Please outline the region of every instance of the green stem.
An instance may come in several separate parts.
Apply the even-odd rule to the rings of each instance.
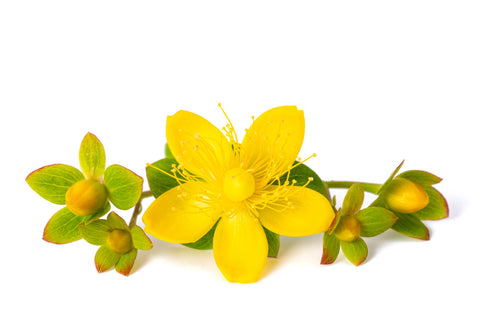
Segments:
[[[151,191],[145,191],[141,194],[140,198],[136,204],[130,221],[129,224],[130,229],[132,226],[136,225],[136,220],[142,209],[141,203],[143,199],[149,197],[153,195]]]
[[[350,188],[353,184],[358,183],[354,181],[324,181],[325,184],[330,188],[335,188],[346,189]],[[370,193],[377,194],[380,189],[382,185],[380,184],[359,182],[365,191]]]

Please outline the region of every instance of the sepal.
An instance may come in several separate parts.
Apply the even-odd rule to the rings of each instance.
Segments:
[[[79,224],[79,230],[82,237],[89,243],[93,245],[104,245],[108,237],[111,230],[112,230],[110,226],[107,221],[103,220],[96,220],[87,225],[83,224]]]
[[[342,241],[340,244],[343,252],[346,258],[356,266],[360,265],[362,263],[366,260],[368,253],[368,248],[365,242],[362,238],[359,238],[354,241],[350,242],[346,242]]]
[[[109,199],[112,203],[116,207],[122,210],[126,210],[132,208],[139,200],[142,192],[143,178],[142,178],[123,166],[117,165],[110,165],[105,171],[104,184],[109,192]]]
[[[356,216],[360,224],[361,229],[360,236],[365,237],[373,237],[378,235],[386,231],[394,225],[398,218],[393,212],[384,208],[378,207],[369,207],[360,211]]]
[[[331,264],[335,261],[338,256],[340,249],[340,240],[337,239],[335,235],[331,235],[326,232],[325,231],[323,238],[323,252],[321,262],[321,264]]]
[[[442,179],[428,172],[419,170],[409,170],[411,171],[406,171],[398,175],[398,177],[404,178],[415,182],[419,184],[424,187],[430,186],[434,184],[441,183]]]
[[[106,160],[105,151],[103,145],[97,137],[93,134],[87,133],[83,139],[81,143],[79,154],[80,167],[87,178],[99,179],[103,176],[105,169]]]
[[[128,276],[131,272],[133,268],[136,258],[138,250],[134,248],[129,252],[121,256],[118,261],[115,265],[115,270],[119,273],[125,276]]]
[[[130,230],[134,247],[141,250],[149,250],[153,247],[153,243],[151,241],[145,233],[141,228],[135,225],[133,226],[132,226]]]
[[[446,218],[449,216],[449,209],[448,204],[446,200],[441,193],[434,188],[428,186],[424,188],[429,197],[429,204],[425,208],[413,213],[415,216],[421,220],[438,220]]]
[[[421,220],[414,215],[410,214],[403,214],[396,212],[395,213],[399,219],[396,222],[392,227],[392,229],[404,235],[422,240],[429,240],[430,238],[429,231],[427,227],[421,222]]]
[[[344,199],[343,204],[341,209],[342,215],[353,215],[360,211],[364,200],[364,192],[363,188],[360,183],[354,183],[349,189]]]
[[[40,168],[34,171],[27,176],[26,181],[33,190],[43,198],[52,203],[61,205],[65,205],[65,195],[70,187],[77,182],[85,178],[81,171],[72,166],[61,164],[55,164]]]
[[[101,246],[97,251],[95,257],[95,265],[98,272],[101,273],[106,271],[113,267],[119,260],[121,256],[121,255],[114,252],[107,247],[105,246]]]
[[[82,236],[78,227],[82,224],[87,224],[99,218],[109,211],[110,206],[109,203],[105,209],[95,214],[88,216],[78,216],[74,214],[66,207],[63,208],[54,214],[50,219],[44,229],[43,240],[57,244],[64,244],[73,242],[82,239]]]

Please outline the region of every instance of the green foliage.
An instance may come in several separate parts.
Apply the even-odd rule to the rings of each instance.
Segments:
[[[283,184],[288,178],[290,181],[295,180],[297,181],[296,185],[300,186],[304,185],[308,183],[307,187],[318,192],[323,195],[331,202],[330,194],[328,189],[319,176],[310,168],[304,164],[300,164],[296,160],[289,174],[287,173],[280,177],[280,183]],[[309,182],[310,176],[314,179]]]
[[[213,248],[213,239],[214,235],[218,222],[218,220],[213,227],[201,238],[195,242],[182,244],[187,247],[199,250],[208,250]]]
[[[26,181],[35,192],[45,199],[55,204],[65,205],[65,196],[69,188],[75,183],[85,178],[81,171],[69,165],[57,164],[46,166],[34,171],[26,177]]]
[[[264,229],[266,236],[268,244],[268,257],[276,258],[277,257],[280,245],[280,239],[279,235],[269,230],[264,227],[263,229]]]
[[[147,165],[146,172],[147,178],[150,190],[155,198],[159,197],[160,195],[174,187],[179,185],[178,181],[173,177],[171,171],[174,165],[178,165],[177,161],[172,158],[165,158],[155,162],[148,166]]]

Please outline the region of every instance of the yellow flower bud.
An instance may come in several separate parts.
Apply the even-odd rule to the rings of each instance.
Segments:
[[[389,209],[402,213],[412,213],[420,210],[426,207],[429,202],[429,197],[425,190],[416,182],[403,178],[398,177],[393,179],[384,192],[384,200]]]
[[[72,185],[68,190],[66,194],[66,205],[70,211],[79,216],[85,216],[93,214],[105,207],[107,200],[107,191],[104,185],[96,180],[90,179],[88,180],[81,180]]]
[[[355,240],[359,237],[360,233],[360,224],[357,219],[353,216],[349,215],[341,216],[341,219],[334,232],[336,237],[340,240],[347,242],[351,242]]]
[[[113,229],[110,233],[107,239],[107,244],[108,248],[115,252],[115,253],[122,254],[128,253],[133,247],[131,235],[129,231],[120,229]]]

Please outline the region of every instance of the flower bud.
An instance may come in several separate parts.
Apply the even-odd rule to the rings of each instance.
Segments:
[[[107,245],[109,249],[116,253],[120,254],[124,254],[129,252],[133,247],[131,235],[129,231],[120,229],[113,229],[110,233],[107,239]]]
[[[386,189],[383,194],[383,198],[389,209],[401,213],[412,213],[420,210],[426,207],[429,202],[429,197],[425,190],[416,182],[403,178],[398,177],[393,179]]]
[[[104,208],[107,201],[107,191],[104,185],[96,180],[90,179],[88,180],[81,180],[72,185],[68,190],[66,194],[66,205],[70,211],[79,216],[85,216],[93,214]]]
[[[336,237],[340,240],[347,242],[351,242],[355,240],[359,237],[360,233],[360,224],[354,216],[350,215],[346,215],[341,217],[341,219],[334,232]]]

